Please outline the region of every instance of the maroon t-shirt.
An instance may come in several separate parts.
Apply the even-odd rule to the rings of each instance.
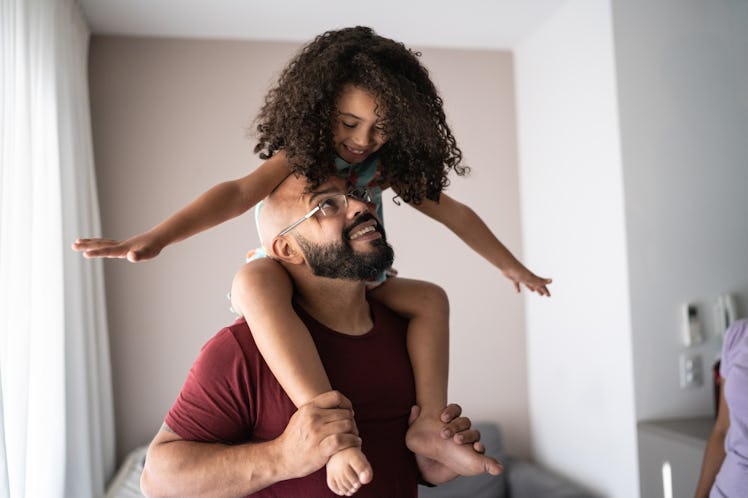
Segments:
[[[416,498],[418,473],[413,454],[405,447],[405,436],[410,408],[415,402],[415,389],[411,366],[405,343],[407,321],[376,301],[370,300],[374,327],[364,335],[352,336],[333,331],[318,322],[299,307],[294,307],[310,331],[332,386],[350,399],[354,407],[356,423],[363,441],[363,450],[373,467],[374,480],[356,492],[356,497]],[[274,439],[281,434],[296,409],[271,372],[258,350],[245,320],[240,319],[214,336],[201,350],[174,405],[166,416],[165,423],[183,439],[231,444]],[[252,495],[252,497],[295,498],[338,497],[327,488],[325,467],[305,478],[283,481]]]

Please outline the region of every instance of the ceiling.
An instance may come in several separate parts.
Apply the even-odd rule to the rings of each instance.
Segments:
[[[551,15],[567,0],[382,0],[364,2],[352,0],[79,0],[93,34],[112,34],[134,36],[281,41],[304,42],[327,30],[354,25],[369,25],[380,34],[414,46],[480,49],[510,49],[529,32]]]

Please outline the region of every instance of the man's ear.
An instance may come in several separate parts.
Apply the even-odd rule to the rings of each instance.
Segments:
[[[273,258],[291,264],[303,264],[305,261],[303,256],[299,250],[297,245],[284,237],[276,237],[272,240],[270,253]]]

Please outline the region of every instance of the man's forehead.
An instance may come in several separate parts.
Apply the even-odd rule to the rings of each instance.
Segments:
[[[317,187],[313,188],[307,183],[301,194],[301,198],[310,201],[321,195],[332,193],[346,192],[347,183],[345,180],[339,177],[333,177],[318,185]]]
[[[338,177],[332,177],[327,180],[316,187],[312,188],[307,179],[302,176],[289,175],[286,179],[268,198],[269,203],[279,208],[286,210],[295,204],[299,209],[305,208],[318,201],[319,196],[329,193],[338,193],[347,191],[347,181]],[[285,209],[280,207],[285,205]]]

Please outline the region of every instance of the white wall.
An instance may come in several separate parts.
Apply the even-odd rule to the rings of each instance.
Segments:
[[[621,120],[631,292],[637,419],[713,414],[710,367],[722,343],[713,323],[712,302],[722,291],[735,292],[745,311],[748,295],[748,69],[748,2],[728,0],[701,1],[695,0],[615,0],[613,8]],[[680,341],[679,305],[687,301],[697,303],[708,340],[701,346],[686,349]],[[700,388],[680,389],[678,369],[679,354],[700,354],[706,367],[704,385]]]
[[[713,301],[725,290],[736,294],[739,314],[745,315],[748,293],[748,224],[745,217],[748,212],[748,71],[748,3],[736,1],[615,0],[611,3],[571,0],[516,48],[516,60],[523,237],[526,259],[554,269],[556,295],[545,311],[528,302],[528,356],[531,426],[536,457],[608,496],[639,496],[633,431],[636,420],[713,414],[709,368],[722,343],[714,324]],[[706,342],[688,349],[680,341],[679,306],[688,301],[698,306]],[[679,388],[679,355],[701,355],[705,368],[702,388]],[[559,459],[553,452],[561,446],[575,458]]]
[[[298,46],[294,44],[93,37],[91,47],[91,85],[94,143],[104,231],[107,236],[123,238],[146,229],[215,183],[245,174],[259,163],[245,132],[275,74]],[[225,294],[246,250],[258,244],[250,214],[167,249],[157,260],[135,265],[120,261],[106,262],[106,279],[113,363],[118,452],[120,458],[134,446],[146,443],[157,431],[202,344],[221,327],[232,321]],[[450,399],[460,403],[471,418],[501,422],[509,450],[519,456],[529,455],[523,300],[501,274],[469,250],[457,237],[407,206],[398,207],[388,201],[385,207],[386,225],[397,255],[395,265],[403,276],[426,279],[443,285],[450,296],[452,308],[452,343]],[[513,252],[521,254],[516,157],[512,58],[508,52],[423,49],[423,57],[444,97],[448,118],[473,173],[467,178],[454,178],[448,193],[472,206]]]
[[[633,372],[623,191],[610,2],[595,0],[570,0],[518,45],[515,50],[522,228],[526,261],[535,266],[550,269],[555,280],[552,300],[543,303],[527,300],[528,371],[531,430],[535,459],[569,476],[604,496],[626,498],[638,496]]]

